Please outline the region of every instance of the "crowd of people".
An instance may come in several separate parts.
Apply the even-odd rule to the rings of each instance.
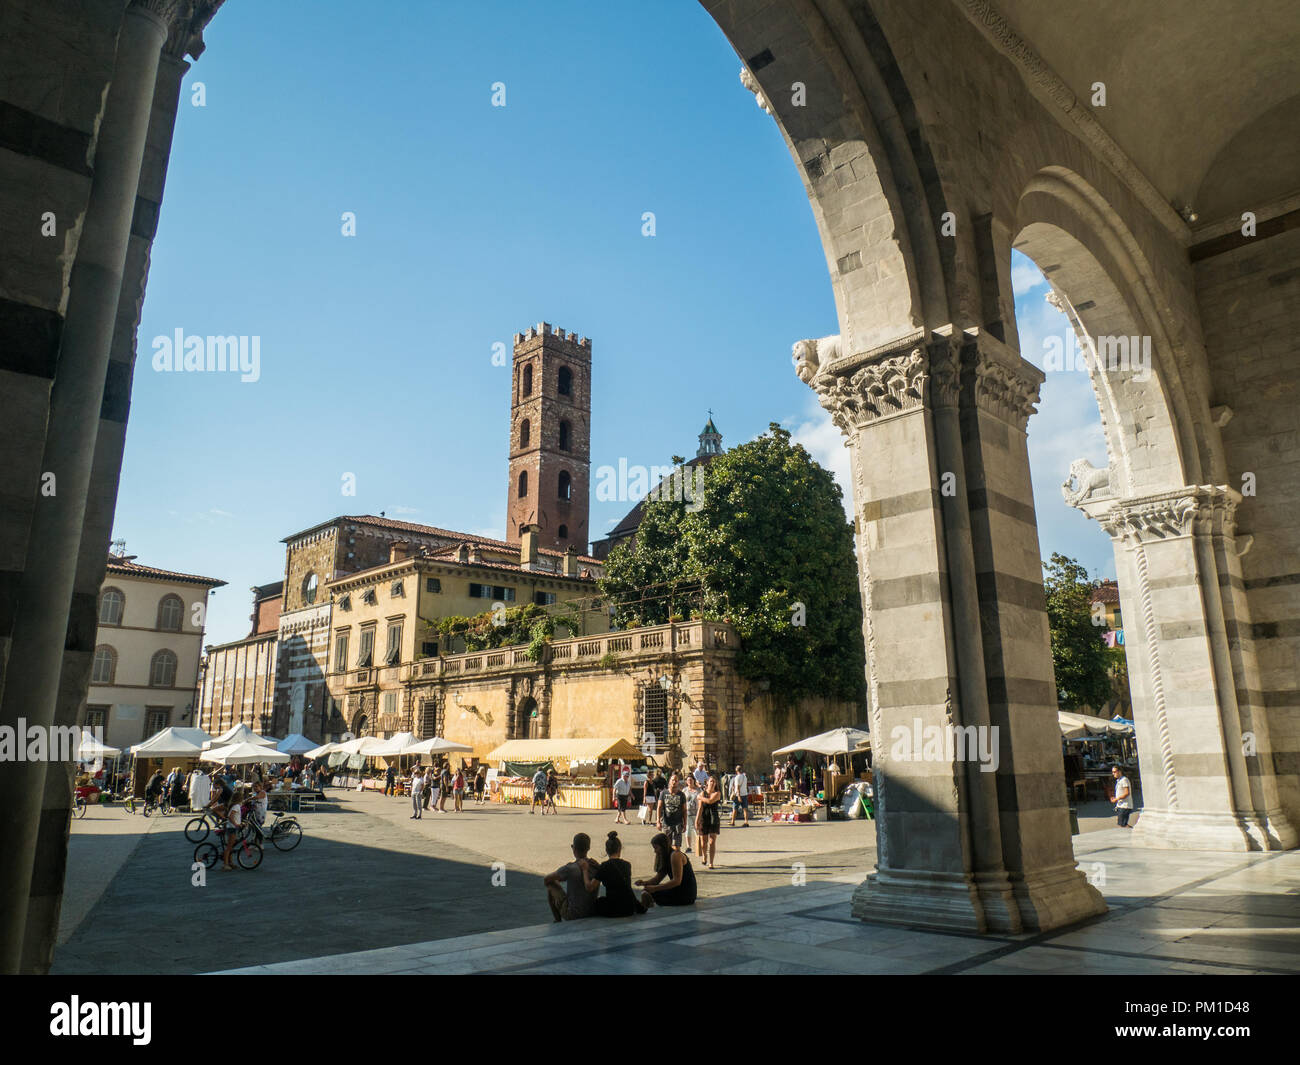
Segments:
[[[486,767],[481,765],[471,776],[462,765],[454,770],[447,760],[436,766],[415,765],[410,778],[410,795],[413,812],[410,819],[422,819],[424,811],[447,812],[448,798],[453,802],[452,812],[463,812],[466,791],[472,791],[478,806],[486,802]],[[396,769],[390,765],[387,770],[385,794],[396,794]]]
[[[616,831],[610,831],[605,842],[605,861],[598,863],[590,857],[591,839],[586,833],[575,834],[571,847],[574,859],[544,878],[549,905],[555,922],[581,919],[595,916],[619,918],[646,913],[652,906],[677,907],[693,905],[697,898],[697,883],[689,855],[673,844],[667,832],[657,833],[650,841],[654,854],[654,877],[632,881],[632,865],[622,858],[623,844]]]

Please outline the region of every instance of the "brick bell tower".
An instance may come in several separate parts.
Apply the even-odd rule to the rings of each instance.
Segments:
[[[524,525],[539,525],[538,547],[562,551],[572,545],[584,556],[589,550],[590,406],[591,340],[544,323],[514,336],[507,513],[507,540],[518,544]]]

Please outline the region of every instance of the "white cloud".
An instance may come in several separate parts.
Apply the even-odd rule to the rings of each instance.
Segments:
[[[848,450],[844,445],[844,437],[832,422],[828,413],[810,395],[805,413],[799,417],[787,419],[786,427],[791,433],[792,443],[802,445],[819,464],[830,471],[842,489],[845,511],[851,520],[853,516],[853,496],[851,470]]]
[[[1011,270],[1011,280],[1014,296],[1018,298],[1026,295],[1039,286],[1046,287],[1047,283],[1042,273],[1032,261],[1025,257],[1019,257],[1013,264]]]
[[[420,514],[420,508],[413,507],[402,505],[398,505],[398,506],[391,508],[393,514],[397,515]]]

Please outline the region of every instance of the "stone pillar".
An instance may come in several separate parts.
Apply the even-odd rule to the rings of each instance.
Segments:
[[[1235,536],[1235,509],[1241,497],[1227,486],[1204,485],[1117,500],[1099,492],[1074,500],[1076,505],[1098,521],[1114,540],[1140,762],[1142,807],[1134,837],[1147,846],[1231,851],[1289,849],[1297,846],[1297,832],[1281,809],[1239,560],[1242,549]]]
[[[1036,850],[1003,846],[1020,842],[1016,797],[1040,790],[1054,772],[1060,840],[1050,856],[1069,848],[1059,736],[1054,716],[1014,722],[1016,761],[1010,764],[1011,736],[1004,701],[993,716],[994,680],[985,674],[997,660],[985,647],[986,625],[999,617],[997,584],[987,585],[988,529],[973,518],[968,499],[986,489],[980,434],[1006,437],[1001,421],[985,425],[967,409],[976,387],[960,373],[960,346],[942,337],[927,343],[920,337],[882,351],[839,356],[823,366],[813,351],[834,351],[834,344],[802,342],[800,372],[846,437],[851,454],[877,796],[877,870],[855,893],[853,913],[864,920],[979,932],[1053,927],[1105,909],[1102,900],[1071,863],[1065,878]],[[993,471],[995,484],[1017,482],[1016,497],[1028,494],[1027,462]],[[1040,907],[1025,885],[1051,881],[1057,905]],[[1046,636],[1040,577],[1036,618],[1029,606],[1034,637]],[[978,756],[992,741],[996,725],[998,769]],[[1041,734],[1049,724],[1055,745],[1047,756]],[[1038,651],[1051,668],[1045,641]]]
[[[1038,400],[1043,374],[988,332],[968,338],[961,346],[963,447],[967,476],[965,499],[970,514],[979,588],[979,623],[990,719],[998,738],[996,784],[1000,841],[1025,931],[1038,931],[1067,924],[1104,911],[1101,897],[1077,869],[1070,834],[1057,700],[1025,428]]]
[[[130,231],[161,50],[168,33],[167,13],[132,4],[126,11],[118,39],[116,65],[97,139],[92,184],[76,258],[70,274],[67,313],[51,399],[42,470],[56,475],[57,494],[37,501],[30,532],[28,554],[17,597],[23,622],[14,632],[0,722],[16,727],[19,716],[41,729],[53,726],[96,442]],[[8,849],[0,876],[0,971],[15,972],[20,964],[46,775],[45,763],[15,762],[0,777],[0,820]]]

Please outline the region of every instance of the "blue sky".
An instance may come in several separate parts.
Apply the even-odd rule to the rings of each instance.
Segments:
[[[355,5],[354,3],[228,3],[207,30],[208,50],[187,75],[139,335],[134,394],[114,532],[143,563],[214,576],[230,582],[213,597],[207,633],[212,643],[247,633],[251,585],[283,577],[282,537],[341,513],[373,513],[502,537],[505,523],[509,370],[492,364],[492,347],[542,319],[593,338],[593,465],[656,464],[693,451],[710,407],[728,446],[753,437],[780,420],[847,486],[846,455],[834,430],[790,367],[792,342],[837,331],[831,288],[807,197],[775,125],[740,84],[736,54],[695,0],[634,5],[587,2]],[[1043,556],[1058,549],[1109,575],[1112,565],[1107,537],[1061,500],[1058,487],[1073,457],[1104,461],[1096,403],[1084,374],[1051,374],[1029,433]],[[259,336],[261,377],[154,371],[153,338],[184,334]],[[1023,354],[1041,364],[1042,336],[1066,329],[1031,262],[1014,264]],[[591,535],[601,536],[632,504],[593,501]],[[341,235],[343,212],[356,213],[356,237]],[[505,83],[506,107],[490,105],[495,82]],[[655,212],[655,236],[641,235],[645,211]],[[356,475],[356,496],[341,494],[346,473]],[[192,106],[194,83],[202,81],[206,106]]]

